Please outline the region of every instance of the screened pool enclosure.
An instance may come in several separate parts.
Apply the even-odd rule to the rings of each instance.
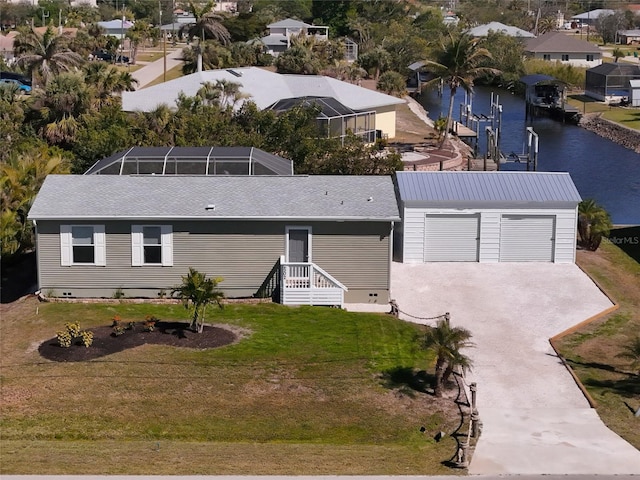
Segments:
[[[284,112],[295,106],[316,106],[321,109],[316,119],[319,131],[319,136],[327,138],[339,138],[343,140],[349,132],[361,138],[365,143],[372,143],[376,141],[375,118],[375,111],[356,112],[331,97],[299,97],[280,100],[269,108],[277,112]]]
[[[252,147],[134,147],[96,162],[85,174],[128,175],[263,175],[293,175],[293,162],[283,158]]]

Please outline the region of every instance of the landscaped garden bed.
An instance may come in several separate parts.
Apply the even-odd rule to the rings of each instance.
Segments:
[[[93,340],[90,346],[83,345],[78,341],[66,348],[61,345],[57,338],[50,339],[42,343],[38,349],[41,356],[49,360],[61,362],[75,362],[92,360],[139,346],[148,344],[167,345],[177,347],[200,349],[216,348],[233,343],[237,338],[235,334],[227,329],[211,326],[205,326],[202,333],[198,333],[191,330],[187,322],[172,321],[156,321],[152,329],[144,325],[149,321],[144,322],[124,322],[123,327],[113,326],[101,326],[89,330],[93,335]]]

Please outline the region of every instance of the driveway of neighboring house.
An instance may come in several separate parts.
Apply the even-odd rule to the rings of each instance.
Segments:
[[[391,296],[398,302],[402,319],[429,324],[434,321],[421,321],[409,316],[428,317],[450,312],[452,325],[471,330],[476,347],[467,351],[475,364],[467,380],[477,382],[478,409],[484,427],[469,468],[470,474],[640,474],[640,452],[607,428],[589,405],[569,373],[557,357],[547,339],[613,306],[611,302],[577,266],[539,263],[433,263],[416,265],[393,263]]]

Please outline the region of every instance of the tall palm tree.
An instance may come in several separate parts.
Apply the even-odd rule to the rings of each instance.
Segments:
[[[460,327],[452,327],[447,319],[437,321],[436,327],[430,328],[425,335],[423,342],[423,349],[434,351],[436,356],[434,391],[435,396],[441,397],[443,392],[443,386],[447,378],[457,365],[465,369],[471,368],[472,362],[470,358],[461,353],[462,348],[474,346],[470,339],[472,335],[467,329]]]
[[[596,203],[593,199],[588,199],[581,202],[578,207],[578,222],[579,244],[583,247],[595,252],[600,245],[603,237],[609,234],[612,225],[610,217],[607,211]]]
[[[67,45],[67,38],[56,34],[50,26],[41,36],[32,29],[26,30],[21,30],[14,40],[14,53],[17,58],[17,65],[27,70],[34,80],[39,79],[44,85],[53,77],[63,72],[69,71],[75,67],[81,66],[84,62],[83,57],[77,53],[70,50]]]
[[[215,287],[223,280],[220,278],[206,278],[206,275],[190,267],[187,275],[182,277],[182,284],[172,289],[172,295],[177,295],[182,301],[185,308],[193,307],[193,311],[191,324],[191,328],[200,333],[203,331],[206,307],[210,304],[215,304],[223,308],[222,301],[225,295]]]
[[[221,22],[224,17],[213,11],[216,2],[208,1],[201,9],[190,0],[189,8],[194,17],[194,22],[183,26],[178,30],[178,35],[182,37],[186,34],[188,40],[191,41],[194,37],[199,39],[197,48],[198,52],[198,71],[202,71],[202,63],[201,59],[202,49],[202,43],[207,39],[211,39],[216,40],[223,45],[229,44],[231,39],[229,32]]]
[[[481,46],[478,39],[466,34],[456,34],[450,32],[436,52],[435,60],[425,60],[424,64],[434,77],[428,84],[442,81],[449,87],[450,93],[447,120],[447,128],[440,146],[441,148],[449,137],[451,128],[454,102],[454,97],[459,87],[472,94],[474,80],[485,74],[500,74],[497,69],[485,66],[485,62],[492,57],[490,52]]]

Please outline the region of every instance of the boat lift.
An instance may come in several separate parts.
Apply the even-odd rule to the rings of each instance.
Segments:
[[[464,103],[460,103],[460,123],[471,130],[475,131],[475,138],[473,146],[474,150],[474,156],[478,155],[478,140],[480,132],[480,128],[481,124],[490,124],[485,128],[490,128],[495,134],[494,143],[499,147],[500,133],[502,118],[502,106],[499,102],[499,95],[495,95],[491,92],[490,112],[488,115],[482,114],[474,114],[472,106],[473,102],[473,95],[467,95],[466,90]]]

